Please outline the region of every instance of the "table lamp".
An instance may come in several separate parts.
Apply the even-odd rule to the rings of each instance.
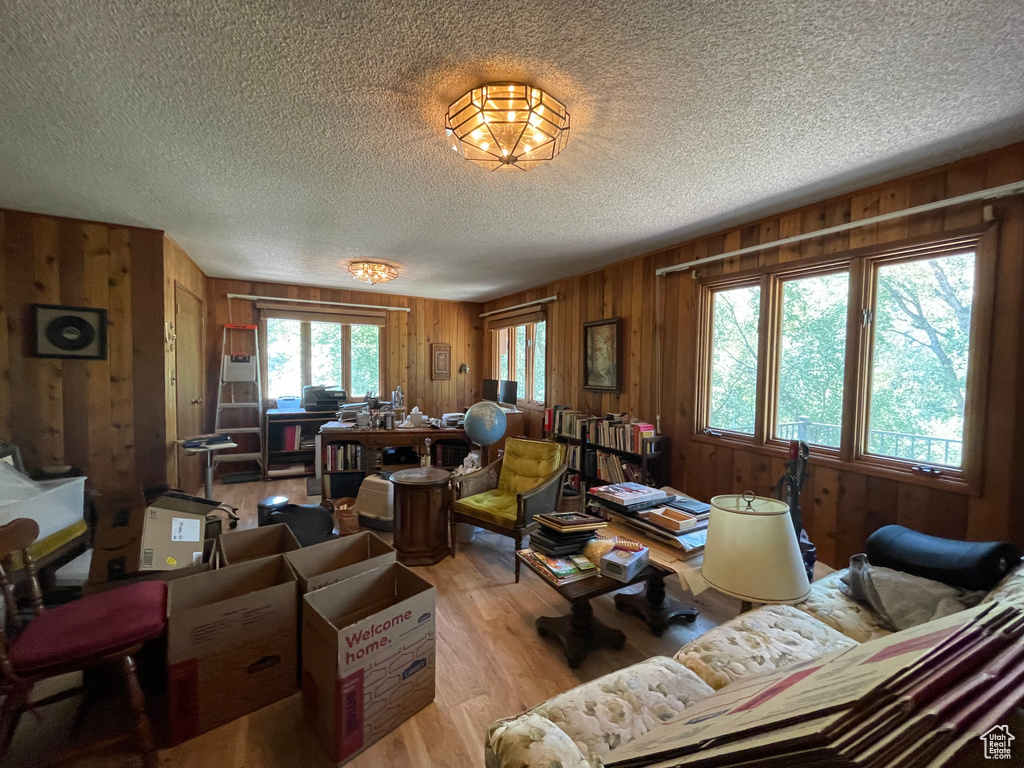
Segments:
[[[739,598],[746,603],[796,603],[807,597],[810,587],[787,504],[777,500],[758,496],[749,491],[743,494],[720,495],[711,499],[711,508],[701,574],[709,584],[720,591]]]

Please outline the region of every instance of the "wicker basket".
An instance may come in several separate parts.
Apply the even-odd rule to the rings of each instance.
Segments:
[[[583,512],[584,502],[584,497],[582,493],[578,491],[571,491],[563,490],[561,501],[561,511],[579,513]]]

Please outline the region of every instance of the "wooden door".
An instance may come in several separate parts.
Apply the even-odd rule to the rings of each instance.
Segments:
[[[176,329],[175,370],[177,397],[177,434],[180,439],[203,433],[205,380],[203,360],[204,340],[204,302],[182,286],[175,284],[175,325]],[[204,468],[201,456],[186,456],[179,444],[178,449],[178,472],[177,487],[191,493],[197,492],[203,485]]]

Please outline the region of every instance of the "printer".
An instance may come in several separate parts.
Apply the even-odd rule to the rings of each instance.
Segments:
[[[303,408],[307,411],[336,411],[347,402],[347,395],[344,389],[319,385],[308,385],[303,387]]]

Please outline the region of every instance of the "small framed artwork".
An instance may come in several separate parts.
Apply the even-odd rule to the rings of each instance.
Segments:
[[[432,361],[431,380],[447,380],[451,379],[451,345],[446,343],[431,343],[431,357]]]
[[[621,335],[621,318],[615,318],[583,323],[584,377],[584,388],[591,391],[608,392],[619,392],[621,388],[621,362],[620,357]]]
[[[37,304],[33,306],[35,325],[35,356],[53,358],[107,359],[107,314],[106,309]]]

